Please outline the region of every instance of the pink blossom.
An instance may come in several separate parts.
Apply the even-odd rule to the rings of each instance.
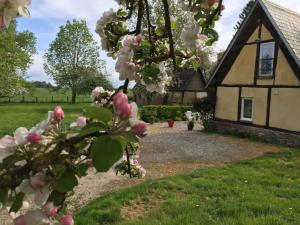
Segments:
[[[224,11],[225,10],[225,6],[226,5],[222,4],[221,9],[221,11]]]
[[[42,173],[38,173],[36,174],[32,177],[30,178],[29,182],[30,186],[34,189],[42,189],[45,185],[45,175]]]
[[[56,106],[58,107],[55,107],[53,114],[54,114],[54,119],[57,121],[59,121],[63,120],[65,115],[64,116],[64,112],[63,110],[60,106]]]
[[[143,36],[140,34],[135,37],[135,41],[136,41],[138,45],[143,41]]]
[[[43,210],[45,214],[49,217],[52,217],[56,215],[58,211],[58,207],[55,206],[53,202],[49,202],[43,206]]]
[[[61,217],[60,221],[60,225],[73,225],[74,223],[74,221],[71,215],[65,215]]]
[[[22,215],[20,216],[16,218],[15,218],[13,222],[14,222],[14,225],[27,225],[25,215]]]
[[[122,92],[118,92],[113,98],[113,102],[115,107],[118,109],[121,104],[126,103],[128,104],[128,99],[127,95]]]
[[[27,136],[27,141],[31,143],[32,144],[36,144],[36,145],[40,144],[42,139],[41,135],[40,135],[36,133],[29,133]]]
[[[117,109],[118,113],[118,114],[120,117],[120,118],[125,120],[130,118],[132,114],[132,105],[131,105],[127,103],[122,103],[124,104],[120,104]]]
[[[146,136],[146,133],[149,125],[146,123],[142,121],[141,121],[137,123],[131,128],[131,131],[141,138]]]
[[[79,127],[83,127],[86,126],[87,122],[87,118],[82,116],[80,117],[78,117],[76,121],[76,123],[77,123]]]

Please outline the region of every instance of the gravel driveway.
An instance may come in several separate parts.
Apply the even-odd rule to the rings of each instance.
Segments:
[[[207,134],[200,131],[203,128],[198,124],[193,132],[187,131],[187,127],[185,122],[176,122],[174,128],[168,128],[166,123],[158,123],[151,126],[147,137],[142,140],[141,145],[141,162],[147,171],[146,179],[157,178],[191,171],[198,168],[218,166],[242,160],[250,159],[258,157],[268,152],[275,152],[281,150],[277,147],[253,142],[237,138],[224,136],[216,134]],[[80,208],[91,200],[105,193],[111,192],[144,181],[135,179],[131,180],[126,177],[115,176],[112,170],[107,173],[96,173],[92,169],[88,176],[81,179],[78,186],[75,191],[75,195],[70,198],[70,210],[71,212]],[[0,214],[0,221],[6,217]]]

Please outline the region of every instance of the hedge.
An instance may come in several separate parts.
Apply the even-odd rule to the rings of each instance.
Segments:
[[[166,121],[171,119],[175,121],[182,121],[186,120],[185,116],[185,112],[188,111],[192,111],[193,106],[181,106],[183,105],[178,106],[164,105],[160,106],[156,106],[148,105],[150,106],[146,106],[140,107],[140,111],[139,111],[141,119],[144,121],[149,123],[160,122]]]

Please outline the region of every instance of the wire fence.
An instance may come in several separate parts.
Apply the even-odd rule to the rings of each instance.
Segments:
[[[0,103],[71,103],[72,98],[69,96],[20,96],[18,97],[4,97],[0,98]],[[91,100],[89,96],[77,96],[76,98],[76,102],[79,103],[91,103]]]

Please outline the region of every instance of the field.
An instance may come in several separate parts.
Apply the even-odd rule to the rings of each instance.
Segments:
[[[49,103],[37,103],[39,104],[34,103],[30,104],[31,103],[15,103],[5,104],[1,103],[0,106],[0,114],[1,112],[0,121],[0,137],[7,134],[11,134],[16,128],[21,127],[25,127],[29,129],[36,124],[42,120],[47,119],[47,112],[53,109],[55,106],[60,105],[62,106],[65,112],[66,117],[63,123],[65,127],[73,121],[77,116],[81,114],[83,107],[91,104],[87,103],[83,103],[71,104],[65,103],[61,104]]]
[[[155,180],[149,180],[139,185],[100,198],[93,201],[76,214],[76,225],[114,224],[123,225],[151,225],[155,224],[166,225],[298,225],[300,220],[300,151],[291,151],[274,154],[270,154],[258,159],[219,168],[202,169],[189,174]]]
[[[44,88],[34,88],[29,94],[22,96],[17,96],[9,98],[8,97],[4,97],[0,98],[0,102],[4,103],[5,102],[11,102],[15,103],[26,102],[30,102],[37,103],[35,102],[41,103],[62,102],[66,103],[71,101],[71,92],[69,91],[61,90],[51,91],[50,89]],[[91,101],[90,97],[87,93],[86,95],[79,95],[77,98],[77,102],[89,102]]]

